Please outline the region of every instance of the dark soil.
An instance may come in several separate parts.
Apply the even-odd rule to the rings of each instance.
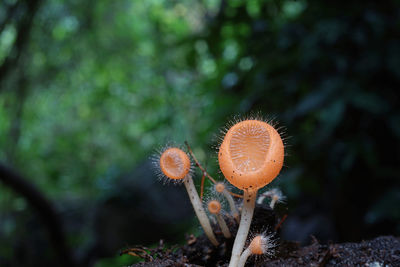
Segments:
[[[368,266],[373,267],[400,266],[400,238],[391,236],[384,236],[368,241],[363,241],[359,243],[353,243],[333,244],[327,245],[321,244],[314,238],[312,244],[308,246],[302,247],[297,243],[277,240],[274,256],[270,258],[266,257],[250,257],[246,266],[313,266],[317,267],[330,266]],[[195,237],[192,235],[187,237],[187,243],[180,247],[176,246],[171,248],[166,248],[161,240],[158,248],[150,249],[138,246],[130,249],[130,254],[139,256],[143,258],[145,262],[133,265],[138,267],[165,266],[228,266],[233,240],[225,240],[217,230],[216,233],[221,243],[217,248],[212,245],[205,236]],[[278,236],[274,229],[278,226],[280,221],[271,209],[259,206],[256,209],[251,231],[255,233],[266,232]],[[232,232],[236,231],[234,223],[230,224]],[[268,229],[265,225],[269,225]]]

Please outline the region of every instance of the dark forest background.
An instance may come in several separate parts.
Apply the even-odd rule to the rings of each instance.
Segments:
[[[323,242],[358,241],[382,235],[400,235],[400,111],[399,107],[400,71],[400,1],[232,0],[163,1],[159,0],[134,1],[78,0],[0,0],[0,266],[122,266],[135,262],[132,256],[118,256],[119,250],[134,244],[155,245],[161,237],[169,244],[183,242],[186,233],[201,233],[183,188],[176,186],[164,186],[155,179],[149,158],[156,149],[171,141],[180,144],[187,140],[200,160],[215,177],[222,179],[216,161],[215,150],[220,130],[229,120],[255,112],[274,118],[286,127],[289,145],[286,166],[272,186],[279,186],[287,197],[287,217],[282,230],[282,239],[296,240],[308,244],[311,233]]]

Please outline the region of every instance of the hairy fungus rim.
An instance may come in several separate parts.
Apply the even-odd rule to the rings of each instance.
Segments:
[[[180,149],[175,147],[171,147],[162,152],[159,160],[160,168],[163,174],[167,177],[174,180],[179,180],[185,178],[189,172],[191,167],[190,160],[188,156],[184,151]]]
[[[219,201],[215,200],[210,200],[212,201],[209,201],[207,205],[209,212],[213,214],[217,214],[220,213],[221,209],[221,205]]]
[[[259,255],[260,255],[264,254],[264,250],[263,245],[262,236],[258,235],[259,236],[254,237],[250,244],[250,247],[252,254]]]
[[[225,189],[225,185],[221,182],[219,182],[215,184],[214,187],[217,192],[222,193]]]
[[[221,171],[229,182],[238,188],[244,190],[256,190],[271,182],[279,173],[283,165],[284,155],[284,145],[281,136],[274,127],[266,122],[258,120],[245,120],[237,123],[228,130],[221,144],[218,154],[218,159]],[[269,148],[265,152],[265,157],[263,163],[256,170],[248,171],[238,168],[232,158],[231,150],[230,149],[233,136],[239,130],[244,127],[250,127],[255,126],[265,130],[265,133],[268,133],[268,144],[264,144]]]

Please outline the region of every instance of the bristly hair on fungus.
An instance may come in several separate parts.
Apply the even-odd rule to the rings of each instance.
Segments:
[[[227,187],[228,186],[226,183],[222,182],[217,182],[217,183],[213,185],[213,189],[215,192],[224,196],[228,203],[231,211],[231,214],[236,221],[238,224],[240,219],[240,214],[235,202],[232,196],[228,190]]]
[[[283,165],[284,159],[284,143],[278,131],[269,123],[261,120],[253,119],[248,119],[235,123],[226,133],[220,146],[218,153],[218,160],[221,171],[227,180],[236,187],[244,191],[243,204],[240,225],[235,239],[230,262],[229,267],[237,267],[248,233],[252,219],[258,190],[271,182],[279,173]]]
[[[229,267],[243,267],[249,255],[271,255],[274,243],[269,236],[262,234],[254,237],[247,249],[243,251],[248,235],[253,216],[258,190],[264,187],[277,177],[281,170],[284,163],[285,149],[285,141],[275,124],[257,117],[240,120],[232,124],[225,132],[218,149],[218,161],[221,172],[231,185],[243,191],[243,195],[232,192],[229,188],[227,183],[215,181],[196,158],[188,143],[184,142],[194,163],[202,171],[201,190],[203,196],[204,181],[206,177],[214,184],[210,191],[213,196],[206,201],[206,208],[210,214],[210,218],[216,218],[225,238],[230,238],[231,234],[222,215],[223,211],[221,203],[226,200],[230,207],[230,211],[225,218],[233,217],[239,225],[234,242]],[[214,246],[220,245],[215,236],[201,199],[198,194],[192,179],[192,165],[188,154],[177,146],[168,146],[161,150],[153,160],[160,178],[165,182],[184,183],[195,212],[206,235]],[[261,195],[258,201],[262,203],[266,197],[271,198],[270,208],[274,208],[275,204],[284,201],[284,196],[279,190],[273,189]],[[242,199],[241,210],[237,208],[232,196]]]
[[[177,147],[167,147],[159,153],[158,161],[156,161],[160,171],[164,177],[162,178],[169,179],[174,182],[179,181],[183,181],[193,207],[200,223],[205,233],[213,245],[218,246],[219,244],[215,236],[210,223],[209,219],[206,214],[204,210],[203,206],[196,189],[190,172],[191,166],[190,160],[188,155],[181,149]]]
[[[244,267],[247,260],[249,256],[254,255],[259,256],[264,255],[271,256],[274,254],[274,250],[273,250],[276,245],[274,240],[273,240],[271,235],[267,235],[263,233],[264,234],[259,234],[255,236],[252,239],[249,245],[243,252],[241,255],[239,262],[237,266],[240,267]]]
[[[231,238],[231,234],[229,229],[222,215],[222,207],[221,202],[217,199],[212,199],[207,202],[207,208],[209,212],[213,215],[214,215],[221,230],[225,238]]]

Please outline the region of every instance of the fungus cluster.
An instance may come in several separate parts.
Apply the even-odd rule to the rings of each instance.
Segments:
[[[248,247],[244,250],[253,216],[258,191],[277,177],[283,165],[284,157],[284,144],[279,133],[270,123],[255,118],[238,122],[228,129],[224,136],[218,152],[218,160],[221,171],[228,182],[238,189],[243,191],[243,195],[239,195],[242,199],[241,210],[231,195],[238,196],[230,191],[226,183],[216,181],[201,167],[188,145],[188,150],[196,164],[202,170],[203,177],[208,177],[214,184],[211,190],[216,197],[210,199],[204,204],[198,194],[192,179],[192,165],[188,153],[177,147],[169,147],[160,152],[156,162],[162,176],[175,182],[182,181],[185,186],[197,217],[207,237],[214,246],[219,245],[209,218],[206,213],[205,208],[209,213],[210,217],[215,217],[219,228],[226,239],[235,236],[229,267],[244,266],[247,259],[250,255],[271,254],[272,243],[269,235],[259,235],[253,238]],[[273,210],[276,203],[282,202],[284,198],[280,190],[274,189],[261,194],[257,202],[261,204],[266,197],[271,198],[270,206]],[[232,235],[226,221],[230,219],[238,224],[238,229],[236,235]],[[229,205],[229,212],[224,212],[221,203],[222,197]]]
[[[179,148],[173,147],[168,148],[161,153],[158,163],[162,174],[164,174],[166,179],[170,179],[176,181],[183,181],[184,184],[197,217],[205,233],[211,242],[216,246],[220,245],[219,244],[215,236],[208,218],[205,212],[201,201],[199,197],[192,178],[190,170],[191,164],[190,160],[188,156],[184,151]]]

